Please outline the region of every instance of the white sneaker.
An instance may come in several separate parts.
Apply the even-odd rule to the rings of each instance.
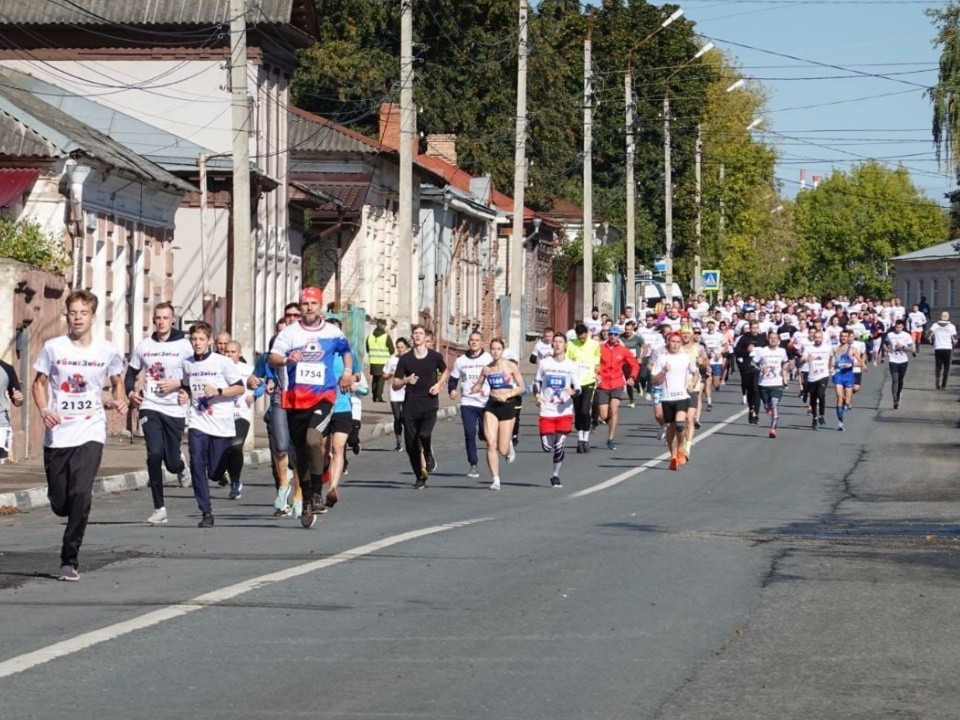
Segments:
[[[181,488],[186,488],[191,486],[192,480],[189,466],[183,454],[181,454],[181,459],[184,464],[184,470],[177,474],[178,483]]]
[[[288,501],[291,490],[290,484],[280,487],[277,492],[277,496],[274,502],[274,510],[284,512],[289,509]]]
[[[490,491],[491,490],[497,491],[501,489],[500,480],[499,478],[494,478],[489,487]]]
[[[516,452],[512,445],[506,459],[507,463],[513,463],[516,458]]]
[[[667,430],[666,426],[661,426],[658,432],[658,440],[662,442],[665,441],[666,437]]]
[[[477,465],[470,465],[468,472],[466,476],[470,478],[479,478],[480,476],[479,471]]]
[[[165,507],[161,507],[153,512],[146,522],[151,525],[164,524],[168,523],[168,516]]]

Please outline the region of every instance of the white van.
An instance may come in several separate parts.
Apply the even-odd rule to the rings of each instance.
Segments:
[[[667,298],[666,283],[662,281],[643,281],[637,283],[636,298],[636,305],[637,309],[651,308]],[[682,308],[684,301],[683,294],[679,285],[675,281],[672,285],[671,299],[680,302]]]

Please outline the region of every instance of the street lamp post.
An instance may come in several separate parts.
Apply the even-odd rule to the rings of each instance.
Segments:
[[[678,73],[716,47],[711,41],[700,48],[696,54],[676,69],[667,78],[665,84],[666,88],[663,101],[664,147],[665,182],[665,290],[669,298],[672,302],[673,270],[673,253],[672,180],[670,123],[670,102],[669,83]]]
[[[627,304],[633,304],[635,292],[635,278],[636,274],[635,257],[636,232],[635,223],[635,197],[636,193],[635,172],[635,143],[634,134],[632,58],[633,52],[683,15],[684,11],[679,7],[647,36],[633,45],[628,53],[628,62],[625,74],[625,109],[626,151],[626,216],[627,220],[626,235],[626,259],[627,265],[625,282],[627,297]]]

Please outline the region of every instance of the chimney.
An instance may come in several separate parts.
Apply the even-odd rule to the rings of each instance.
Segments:
[[[812,178],[813,184],[813,188],[815,189],[819,186],[821,178],[817,175],[813,175]]]
[[[800,190],[806,189],[806,169],[800,169]]]
[[[428,134],[426,140],[427,144],[426,155],[439,158],[455,166],[457,165],[457,161],[456,142],[457,138],[456,134]]]
[[[399,149],[400,145],[400,105],[396,103],[382,103],[379,107],[379,138],[381,143],[386,146],[395,149]]]

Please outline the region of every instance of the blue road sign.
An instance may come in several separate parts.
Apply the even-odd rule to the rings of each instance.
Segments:
[[[662,273],[666,271],[666,260],[656,260],[654,266],[655,273],[656,272]]]
[[[704,270],[701,274],[701,284],[703,290],[718,290],[720,285],[720,270]]]

